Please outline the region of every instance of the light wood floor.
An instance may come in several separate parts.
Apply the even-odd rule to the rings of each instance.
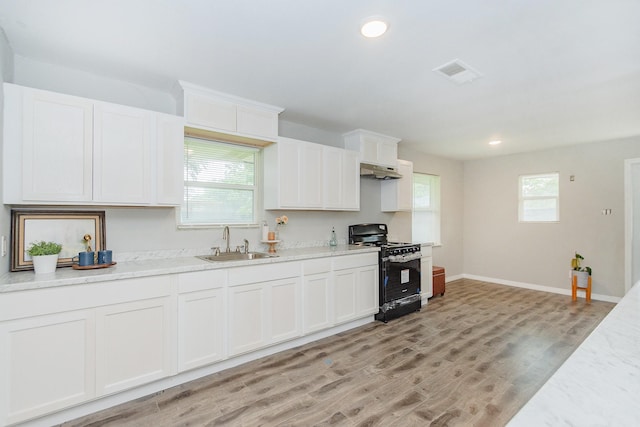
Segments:
[[[64,426],[323,426],[501,426],[506,424],[606,315],[615,304],[595,301],[587,305],[582,297],[572,304],[570,297],[468,280],[459,280],[447,284],[445,296],[432,298],[422,311],[383,324],[378,322],[259,360],[67,423]]]

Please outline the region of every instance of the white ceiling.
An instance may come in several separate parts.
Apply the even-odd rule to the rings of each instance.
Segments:
[[[0,1],[0,23],[15,54],[169,91],[178,79],[285,108],[282,119],[341,133],[361,127],[403,139],[401,143],[435,155],[466,159],[543,149],[563,145],[640,135],[640,0],[427,0],[54,0]],[[457,85],[430,70],[458,58],[483,73],[483,77],[469,84]],[[376,14],[387,18],[391,29],[379,39],[366,39],[358,33],[363,19]],[[487,144],[494,138],[504,142],[495,148]]]

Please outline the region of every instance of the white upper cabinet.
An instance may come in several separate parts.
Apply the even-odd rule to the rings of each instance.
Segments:
[[[153,193],[157,196],[155,202],[159,205],[177,206],[182,204],[184,193],[184,118],[177,116],[157,113],[155,130],[156,152],[155,170],[156,174],[155,181],[157,187]]]
[[[323,196],[322,163],[323,158],[321,145],[287,138],[280,137],[277,143],[266,147],[264,151],[264,184],[265,188],[264,199],[265,209],[322,209]]]
[[[323,175],[324,181],[323,192],[324,196],[323,205],[324,209],[331,210],[359,210],[360,204],[360,194],[359,157],[356,151],[324,146],[323,149]]]
[[[9,84],[4,83],[4,100],[3,177],[4,185],[3,200],[5,204],[120,205],[142,206],[159,204],[179,205],[182,200],[183,119],[179,117]]]
[[[177,92],[178,107],[179,113],[184,115],[187,126],[234,135],[271,141],[277,140],[278,134],[278,115],[284,109],[211,90],[181,81]]]
[[[358,129],[343,135],[345,144],[345,148],[360,152],[360,162],[390,167],[395,167],[397,159],[397,145],[400,139],[362,129]]]
[[[402,160],[397,160],[397,167],[398,173],[402,175],[401,179],[385,180],[381,181],[381,210],[384,212],[411,211],[413,207],[413,162]]]
[[[95,103],[94,110],[94,200],[98,202],[117,203],[150,204],[152,199],[151,194],[151,139],[153,114],[148,111],[106,103]]]
[[[277,143],[265,148],[264,153],[265,164],[264,181],[265,188],[264,199],[265,209],[338,210],[359,210],[359,166],[357,153],[351,151],[288,138],[280,137]]]
[[[35,202],[55,202],[59,201],[80,202],[92,201],[92,134],[93,106],[90,101],[81,98],[25,89],[14,85],[4,84],[5,101],[4,118],[4,202],[11,203],[20,201]]]

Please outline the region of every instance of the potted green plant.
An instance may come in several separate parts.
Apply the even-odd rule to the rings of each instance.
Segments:
[[[592,273],[591,267],[587,266],[581,266],[581,261],[583,261],[584,257],[576,252],[574,257],[571,262],[572,268],[572,279],[573,281],[573,276],[577,276],[577,287],[587,287],[588,283],[588,278]]]
[[[35,274],[46,274],[55,272],[57,265],[59,254],[62,249],[62,245],[54,242],[39,241],[41,242],[32,242],[26,252],[32,257],[32,261],[34,266]]]

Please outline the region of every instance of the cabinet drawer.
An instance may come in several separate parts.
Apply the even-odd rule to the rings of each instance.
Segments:
[[[225,286],[227,281],[227,271],[222,269],[220,270],[213,270],[196,272],[184,273],[178,275],[178,292],[181,293],[219,288]]]
[[[333,260],[333,269],[338,270],[368,266],[378,264],[378,253],[369,253],[367,254],[352,255],[337,257]]]
[[[323,273],[331,271],[331,261],[328,257],[323,259],[317,259],[305,261],[303,264],[303,271],[305,276],[310,275]]]
[[[301,262],[284,262],[265,265],[237,268],[232,268],[228,270],[228,284],[230,286],[275,280],[293,277],[301,275]]]

